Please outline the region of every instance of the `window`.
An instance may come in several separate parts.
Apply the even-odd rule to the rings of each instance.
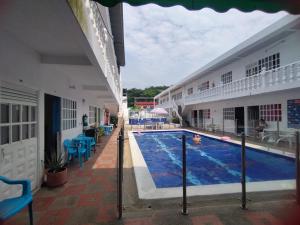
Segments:
[[[93,106],[89,106],[89,124],[95,124],[96,120],[96,107]]]
[[[232,71],[229,72],[221,75],[221,82],[224,84],[231,83],[232,81]]]
[[[30,133],[29,133],[31,138],[37,137],[37,108],[38,107],[34,106],[29,107],[31,108],[31,114],[29,126],[30,126]]]
[[[67,99],[62,98],[62,130],[66,130],[75,128],[76,126],[77,128],[77,103],[78,102]]]
[[[183,99],[182,98],[182,92],[179,92],[179,93],[172,95],[172,99],[175,100]]]
[[[280,53],[277,53],[261,59],[254,63],[250,64],[246,66],[246,77],[252,76],[257,74],[261,72],[264,67],[266,71],[267,70],[275,69],[279,67],[280,67]]]
[[[261,105],[260,108],[260,118],[265,120],[266,121],[281,121],[282,119],[282,115],[281,104],[270,104],[266,105]]]
[[[280,53],[277,53],[272,55],[259,60],[258,63],[258,68],[259,72],[261,72],[263,67],[265,67],[266,70],[276,69],[276,68],[280,67]]]
[[[12,115],[11,116],[12,120],[11,121],[12,129],[11,127],[12,132],[11,141],[14,142],[20,141],[21,137],[20,134],[21,134],[20,130],[21,126],[21,114],[22,114],[22,122],[28,122],[28,106],[23,106],[15,104],[11,104]],[[22,113],[21,113],[21,109],[22,109]],[[25,130],[24,132],[26,132]]]
[[[188,95],[192,95],[193,93],[193,88],[191,87],[192,88],[188,88],[187,93]]]
[[[0,141],[0,145],[8,144],[22,140],[25,140],[31,138],[36,137],[37,133],[36,131],[37,129],[37,110],[36,106],[2,103],[0,106],[1,110],[0,111],[0,134],[1,138]]]
[[[288,124],[288,128],[300,129],[300,99],[290,99],[292,100],[287,100],[287,108]]]
[[[203,91],[209,89],[209,81],[208,81],[201,83],[201,84],[198,88],[199,91]]]
[[[233,108],[223,108],[223,116],[224,120],[234,120],[235,118],[235,109]]]
[[[203,118],[206,119],[210,119],[210,109],[204,109],[203,112]]]
[[[1,123],[9,123],[9,104],[1,104]]]

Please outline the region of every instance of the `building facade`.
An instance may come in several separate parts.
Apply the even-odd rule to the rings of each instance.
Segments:
[[[109,115],[117,115],[122,104],[122,91],[120,69],[125,64],[123,34],[123,12],[122,5],[118,5],[112,8],[107,8],[88,0],[69,0],[65,1],[57,0],[36,0],[22,1],[15,0],[6,2],[1,8],[0,37],[0,125],[0,175],[15,179],[31,179],[33,190],[38,190],[42,182],[44,170],[45,155],[52,151],[63,151],[62,143],[66,139],[72,138],[83,132],[83,118],[87,119],[88,126],[96,126],[109,121]],[[19,194],[20,189],[12,189],[0,182],[0,199]]]
[[[171,112],[175,111],[178,116],[189,125],[201,129],[216,129],[227,132],[234,133],[244,132],[249,136],[254,135],[256,127],[260,119],[264,119],[268,125],[268,129],[277,129],[291,131],[300,127],[300,17],[288,15],[227,52],[172,86],[155,97],[159,107],[164,107]]]

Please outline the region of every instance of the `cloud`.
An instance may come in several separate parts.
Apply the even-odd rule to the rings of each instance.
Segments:
[[[225,13],[218,13],[210,9],[205,9],[198,11],[189,11],[179,6],[168,8],[163,8],[152,4],[138,7],[132,7],[125,3],[124,8],[124,22],[126,65],[122,70],[123,86],[129,88],[135,87],[142,88],[154,85],[170,85],[180,80],[206,64],[221,54],[235,46],[287,14],[283,12],[272,14],[268,14],[258,11],[250,13],[243,13],[237,10],[233,9]]]

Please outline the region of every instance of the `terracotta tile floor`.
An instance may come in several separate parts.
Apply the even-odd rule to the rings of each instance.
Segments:
[[[264,205],[244,211],[235,206],[231,208],[227,206],[189,209],[190,214],[187,216],[182,216],[179,209],[148,210],[150,212],[124,212],[124,219],[120,221],[117,218],[116,204],[117,200],[116,172],[117,154],[117,138],[118,130],[115,130],[111,137],[106,137],[98,144],[96,153],[84,164],[84,168],[80,170],[78,162],[74,162],[69,169],[69,182],[62,187],[54,189],[43,188],[34,195],[34,225],[85,225],[108,224],[133,225],[193,225],[252,225],[267,225],[300,224],[299,219],[299,210],[294,212],[295,218],[290,217],[286,214],[278,217],[277,213],[281,208],[275,207],[272,203],[268,205]],[[8,225],[25,225],[29,224],[27,210],[24,210],[3,224]],[[293,202],[288,211],[297,209]],[[293,221],[289,223],[283,223],[283,219],[292,219]]]
[[[117,141],[118,129],[116,129],[112,135],[108,137],[104,137],[97,146],[96,154],[92,154],[91,158],[84,163],[84,167],[81,170],[77,161],[72,162],[68,170],[69,181],[62,187],[51,189],[44,187],[35,194],[33,202],[34,216],[34,224],[39,225],[63,225],[108,224],[115,224],[117,215],[116,206],[117,199],[116,192],[116,173],[117,151]],[[20,213],[4,223],[6,225],[29,225],[27,209]]]

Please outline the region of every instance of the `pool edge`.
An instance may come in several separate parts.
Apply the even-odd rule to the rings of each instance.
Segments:
[[[135,132],[140,132],[138,131],[128,131],[128,136],[134,171],[138,192],[139,199],[143,199],[147,200],[152,199],[175,198],[182,196],[182,187],[162,188],[156,188],[156,187],[138,144],[133,134]],[[241,191],[241,187],[240,183],[232,183],[228,184],[207,185],[199,186],[191,186],[187,187],[187,195],[190,196],[213,195],[240,193]],[[284,190],[291,190],[295,189],[295,180],[279,180],[277,181],[271,181],[255,182],[247,183],[247,191],[250,192],[277,191]],[[291,153],[287,154],[279,150],[271,148],[267,148],[262,146],[247,143],[246,146],[267,152],[270,152],[279,155],[281,155],[292,158],[295,158],[295,155]],[[213,135],[205,134],[198,132],[186,129],[174,129],[170,130],[157,130],[157,132],[166,131],[185,131],[195,133],[220,140],[221,138]],[[239,141],[229,140],[227,142],[240,145]],[[149,129],[141,132],[154,132],[156,131],[150,130]]]

